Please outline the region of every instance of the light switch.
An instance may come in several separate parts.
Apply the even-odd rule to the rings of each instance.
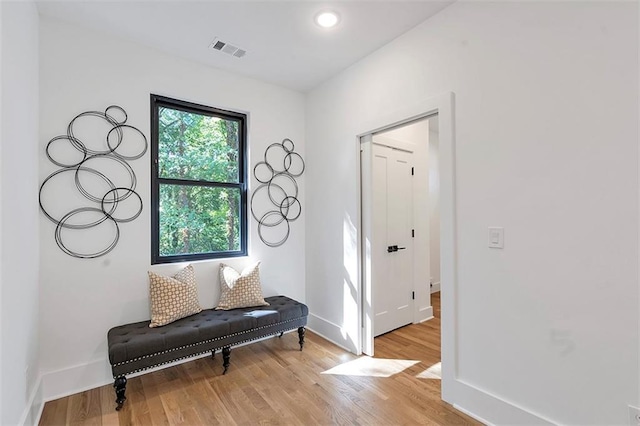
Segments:
[[[501,227],[488,227],[488,247],[493,248],[500,248],[500,249],[504,248],[504,229]]]

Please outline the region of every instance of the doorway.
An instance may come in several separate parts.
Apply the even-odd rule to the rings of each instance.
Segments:
[[[398,231],[410,237],[403,241],[407,249],[403,251],[410,260],[410,274],[397,272],[399,259],[391,254],[385,258],[377,249],[378,256],[372,256],[372,274],[374,318],[374,352],[377,357],[416,362],[411,372],[416,378],[434,383],[442,382],[440,278],[440,218],[439,197],[440,189],[438,115],[433,115],[392,129],[372,134],[372,214],[373,220],[372,235],[373,241],[381,243],[379,233],[393,241],[402,239],[397,236]],[[420,309],[414,309],[414,316],[401,316],[402,308],[406,300],[402,295],[414,293],[415,289],[427,290],[430,302],[426,314]],[[389,327],[389,308],[395,308],[397,321]],[[407,167],[393,167],[393,162],[409,163]],[[404,280],[411,280],[408,292],[402,284]],[[404,216],[399,211],[411,212]],[[409,223],[408,227],[402,226],[405,222]],[[401,267],[406,268],[407,261]]]
[[[366,256],[363,274],[371,285],[370,299],[372,335],[379,336],[409,324],[417,324],[434,318],[430,294],[439,290],[440,253],[438,196],[439,188],[438,146],[438,118],[436,113],[404,124],[372,133],[361,138],[362,223],[364,236],[362,249]],[[367,353],[372,355],[374,350],[373,344]]]
[[[429,116],[438,115],[438,128],[440,235],[441,315],[441,396],[444,401],[456,403],[458,391],[462,385],[457,378],[457,362],[458,356],[456,335],[457,309],[456,242],[455,187],[455,94],[450,92],[438,95],[392,110],[381,109],[373,114],[369,121],[358,124],[354,132],[354,149],[359,157],[367,145],[362,143],[371,140],[373,134],[394,128]],[[357,163],[358,167],[355,174],[360,192],[357,202],[358,206],[358,222],[357,227],[359,244],[357,244],[358,272],[357,296],[355,300],[358,309],[357,324],[358,336],[356,353],[361,354],[373,355],[374,349],[373,317],[371,275],[371,260],[372,242],[367,236],[370,219],[370,202],[362,183],[371,172],[370,165],[366,160]],[[429,297],[429,293],[425,288],[424,295],[416,294],[416,300],[420,297]]]

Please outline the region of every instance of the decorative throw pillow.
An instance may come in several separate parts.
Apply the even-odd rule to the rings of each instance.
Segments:
[[[150,271],[149,270],[151,309],[151,322],[149,327],[157,327],[165,325],[182,318],[201,312],[202,309],[198,303],[197,288],[193,266],[189,265],[171,277],[162,276]]]
[[[220,283],[221,293],[219,302],[216,310],[227,310],[244,307],[265,306],[269,305],[264,299],[261,287],[259,273],[259,267],[260,261],[254,265],[247,267],[240,274],[233,268],[225,264],[220,263]]]

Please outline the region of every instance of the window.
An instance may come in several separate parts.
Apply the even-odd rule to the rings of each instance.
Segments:
[[[152,264],[247,255],[247,190],[246,141],[246,115],[159,96],[151,94],[152,198]]]

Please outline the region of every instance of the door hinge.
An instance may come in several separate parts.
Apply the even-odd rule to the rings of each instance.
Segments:
[[[413,177],[414,173],[414,167],[412,167],[411,170],[411,174]]]
[[[415,291],[412,291],[412,300],[415,300]]]
[[[412,238],[415,238],[415,230],[413,229],[412,228],[411,233]]]

